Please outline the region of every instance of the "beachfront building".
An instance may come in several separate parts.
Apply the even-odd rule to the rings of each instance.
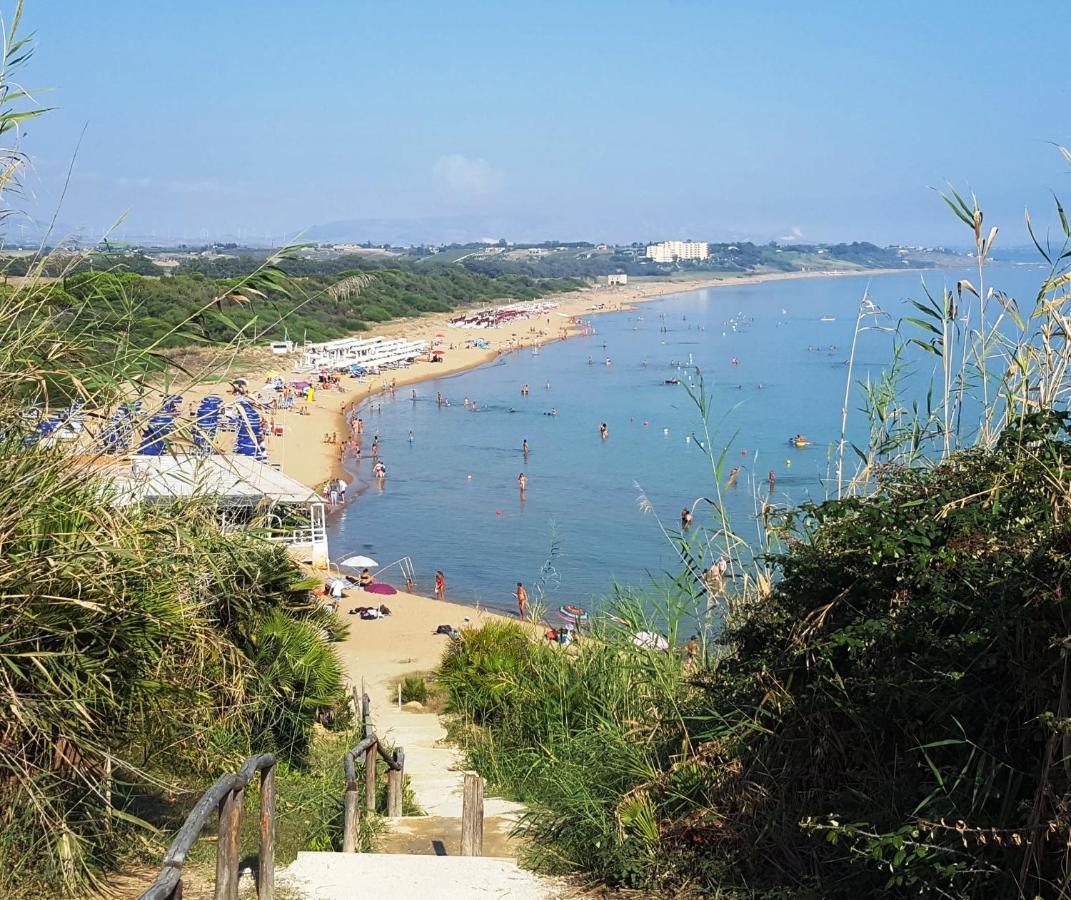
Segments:
[[[700,260],[707,259],[709,255],[709,245],[705,242],[673,241],[660,242],[646,246],[646,257],[660,263],[668,263],[680,260]]]
[[[628,275],[624,273],[615,273],[607,275],[607,284],[610,286],[625,286],[628,282]]]
[[[222,527],[227,531],[255,527],[267,530],[269,540],[284,544],[295,558],[316,568],[328,567],[329,551],[325,520],[325,500],[307,487],[271,465],[247,456],[224,454],[201,455],[189,454],[165,454],[157,456],[132,455],[108,463],[105,473],[114,488],[115,505],[146,504],[169,504],[198,498],[215,506]]]
[[[427,342],[396,338],[375,337],[371,338],[347,338],[321,343],[307,342],[304,346],[301,361],[294,367],[296,372],[310,372],[324,369],[337,370],[356,365],[371,371],[384,367],[409,363],[427,352]]]

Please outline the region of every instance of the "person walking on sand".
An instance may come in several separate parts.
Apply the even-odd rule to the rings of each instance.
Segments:
[[[519,619],[526,619],[526,609],[528,601],[528,594],[522,582],[517,582],[515,595],[517,600],[519,612]]]
[[[437,570],[435,574],[435,590],[436,598],[440,600],[445,600],[445,592],[446,584],[444,574],[442,570]]]

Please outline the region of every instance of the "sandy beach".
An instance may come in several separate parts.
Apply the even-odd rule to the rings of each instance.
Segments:
[[[665,296],[704,288],[787,280],[887,274],[898,270],[840,270],[816,272],[769,273],[738,276],[721,275],[685,280],[648,281],[624,286],[599,285],[542,299],[559,305],[550,314],[492,328],[469,329],[452,327],[448,322],[462,311],[388,321],[366,334],[426,341],[430,347],[437,338],[446,358],[441,362],[418,361],[406,367],[359,379],[344,378],[340,390],[317,390],[312,403],[299,402],[292,411],[278,411],[276,420],[284,434],[267,438],[268,457],[291,477],[313,488],[346,472],[342,450],[349,430],[344,413],[391,386],[393,381],[396,391],[435,378],[455,374],[495,360],[498,355],[522,348],[549,343],[585,330],[581,320],[602,313],[628,309],[641,302]],[[273,357],[266,350],[240,365],[237,360],[227,365],[228,377],[245,377],[253,391],[276,373],[290,380],[299,377],[290,371],[296,357]],[[186,397],[187,407],[209,393],[220,393],[227,385],[198,381],[173,388]],[[465,346],[467,339],[479,338],[488,344],[487,350]],[[336,443],[324,442],[333,435]]]

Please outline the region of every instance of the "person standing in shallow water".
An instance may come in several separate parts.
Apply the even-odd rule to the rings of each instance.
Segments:
[[[523,472],[519,474],[518,479],[519,490],[522,498],[526,495],[527,481],[527,475]]]
[[[445,590],[446,584],[444,574],[442,570],[437,570],[435,576],[435,593],[438,600],[445,600]]]
[[[607,424],[604,421],[600,426],[599,430],[601,438],[604,439],[608,438],[609,433]]]
[[[527,459],[529,452],[529,444],[525,438],[522,442],[522,450],[523,456]]]
[[[683,508],[681,514],[681,524],[682,530],[688,530],[692,524],[693,516],[691,510],[687,508]]]
[[[525,619],[526,615],[526,609],[528,601],[528,594],[522,582],[517,582],[515,594],[517,600],[519,612],[519,618]]]

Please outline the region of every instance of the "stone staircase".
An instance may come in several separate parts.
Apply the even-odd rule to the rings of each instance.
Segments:
[[[521,869],[513,859],[487,856],[479,857],[444,856],[417,854],[301,852],[293,863],[277,875],[279,887],[308,900],[352,900],[359,897],[410,898],[417,900],[476,900],[508,898],[512,900],[562,900],[573,895],[560,885]]]
[[[303,852],[276,876],[280,888],[306,900],[333,900],[369,896],[442,900],[505,898],[521,900],[560,900],[577,895],[562,882],[525,871],[516,863],[520,842],[512,835],[523,806],[500,798],[487,798],[483,805],[482,856],[461,856],[464,773],[457,750],[444,744],[445,730],[437,715],[402,709],[389,701],[376,703],[376,732],[405,749],[405,771],[418,804],[428,815],[387,819],[388,832],[377,838],[377,853],[339,853]]]

